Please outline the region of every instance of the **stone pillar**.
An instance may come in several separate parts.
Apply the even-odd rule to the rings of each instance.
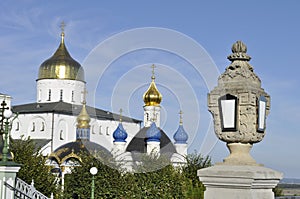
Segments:
[[[14,191],[12,190],[7,186],[5,184],[6,182],[9,186],[14,187],[15,187],[15,181],[16,175],[20,168],[20,166],[0,166],[0,199],[14,199]]]
[[[126,142],[114,142],[114,144],[113,142],[114,146],[112,150],[114,158],[115,157],[117,157],[125,152],[126,148],[125,149],[126,145]]]
[[[275,171],[271,169],[260,166],[222,165],[217,165],[215,166],[199,170],[198,171],[198,175],[205,186],[206,190],[204,194],[204,199],[274,199],[274,194],[272,190],[278,183],[282,176],[280,172]]]
[[[253,72],[253,68],[249,63],[251,57],[246,54],[247,48],[245,44],[239,41],[232,45],[232,54],[227,57],[232,62],[226,69],[224,73],[220,75],[217,86],[208,94],[208,107],[214,119],[214,127],[217,137],[221,140],[227,143],[230,154],[222,163],[218,163],[214,166],[197,171],[200,179],[206,187],[205,195],[205,199],[248,199],[253,198],[274,199],[274,195],[272,191],[282,177],[281,173],[265,167],[261,164],[258,164],[250,154],[253,144],[260,142],[265,135],[265,119],[269,112],[270,106],[270,97],[261,86],[261,81],[257,75]]]
[[[147,141],[147,154],[149,155],[153,154],[151,155],[157,154],[155,155],[159,155],[160,151],[160,142],[158,141]]]

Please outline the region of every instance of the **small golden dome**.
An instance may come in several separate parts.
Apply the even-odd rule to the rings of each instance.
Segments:
[[[87,112],[86,107],[86,102],[83,102],[82,110],[81,111],[77,118],[77,128],[90,128],[90,124],[89,124],[91,119],[90,118]]]
[[[154,79],[155,81],[154,70],[155,66],[153,64],[152,66],[153,70],[152,71],[152,80],[148,89],[144,94],[143,97],[143,101],[144,99],[145,106],[155,106],[160,105],[160,104],[162,100],[162,96],[160,92],[159,92],[157,88]]]
[[[61,42],[58,48],[54,54],[53,55],[53,56],[48,59],[41,64],[39,70],[38,80],[43,79],[64,79],[84,81],[84,71],[80,64],[75,60],[71,57],[64,43],[64,32],[62,32],[61,35]]]

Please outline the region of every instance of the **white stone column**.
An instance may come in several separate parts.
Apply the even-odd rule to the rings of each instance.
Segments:
[[[13,190],[10,190],[6,185],[5,187],[5,182],[11,186],[11,187],[15,187],[15,181],[16,175],[19,170],[22,167],[18,166],[0,166],[0,199],[14,199],[14,194]]]
[[[160,108],[162,107],[158,106],[144,106],[144,126],[149,128],[153,121],[154,122],[155,122],[157,127],[160,127]]]
[[[183,156],[186,156],[187,154],[187,144],[183,143],[175,143],[174,145],[177,152],[179,154]]]
[[[114,147],[113,148],[112,153],[113,151],[113,156],[116,157],[117,157],[125,152],[126,142],[113,142]]]
[[[282,173],[273,170],[262,166],[245,166],[223,165],[218,165],[203,169],[198,170],[198,175],[203,184],[205,185],[206,189],[204,196],[205,199],[274,199],[274,194],[272,190],[278,183],[282,177]]]
[[[149,155],[154,154],[152,155],[156,154],[154,155],[159,155],[160,151],[160,142],[154,141],[148,141],[147,144],[147,154]]]

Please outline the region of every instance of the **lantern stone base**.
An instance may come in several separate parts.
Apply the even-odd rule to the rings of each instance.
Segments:
[[[224,159],[223,163],[216,163],[218,164],[237,165],[242,165],[259,166],[263,166],[263,165],[256,163],[255,159],[250,155],[250,151],[253,145],[249,143],[227,143],[227,146],[230,152],[230,155]]]
[[[278,183],[283,176],[280,172],[267,168],[260,166],[255,166],[227,165],[216,165],[211,167],[198,170],[198,175],[203,184],[205,185],[206,189],[204,196],[205,199],[246,199],[274,199],[274,194],[272,190]]]

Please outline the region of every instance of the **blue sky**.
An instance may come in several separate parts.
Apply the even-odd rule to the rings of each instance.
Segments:
[[[231,46],[236,40],[241,40],[248,46],[248,53],[252,58],[251,62],[256,74],[262,79],[262,86],[271,96],[271,111],[267,121],[267,134],[262,142],[254,145],[251,153],[258,162],[284,173],[285,177],[300,177],[299,131],[300,111],[299,99],[300,95],[299,61],[300,31],[299,21],[300,17],[300,3],[296,1],[199,1],[102,1],[10,1],[2,0],[0,4],[0,65],[2,70],[0,83],[1,93],[7,93],[13,97],[13,104],[22,104],[36,101],[36,82],[39,65],[53,54],[60,41],[60,23],[65,20],[66,45],[73,58],[80,62],[86,70],[86,79],[89,92],[89,102],[103,109],[115,111],[122,107],[127,115],[142,119],[143,109],[142,95],[150,81],[152,63],[157,64],[156,81],[163,96],[162,109],[164,129],[171,137],[178,127],[178,111],[182,108],[184,112],[184,127],[190,134],[189,152],[196,150],[204,154],[208,153],[215,163],[221,161],[228,153],[224,143],[217,141],[211,129],[211,117],[207,109],[206,95],[209,91],[207,82],[216,83],[216,78],[209,78],[200,73],[209,68],[213,72],[212,77],[216,76],[216,71],[222,73],[229,64],[227,57],[231,52]],[[168,49],[152,48],[134,49],[118,56],[112,47],[115,40],[125,32],[143,30],[139,37],[145,42],[154,35],[148,33],[150,27],[166,31],[169,35],[178,36],[178,40],[170,38],[159,41],[163,43],[172,40],[169,47],[173,48],[172,43],[180,53],[188,52],[186,43],[194,41],[195,47],[193,52],[201,54],[202,62],[206,67],[195,66],[181,55]],[[102,49],[109,58],[114,57],[104,71],[105,66],[98,62],[97,67],[105,72],[92,74],[93,69],[88,65],[94,61],[101,61],[102,57],[97,57],[97,52]],[[124,42],[119,42],[117,47],[127,47]],[[134,43],[128,43],[134,47]]]

